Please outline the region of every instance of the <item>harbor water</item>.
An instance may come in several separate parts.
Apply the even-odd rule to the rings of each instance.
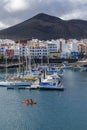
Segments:
[[[87,72],[83,72],[70,70],[64,70],[64,75],[63,84],[65,88],[64,91],[49,91],[22,89],[16,89],[10,90],[5,87],[0,87],[0,130],[87,130]],[[22,101],[25,99],[32,99],[37,102],[37,104],[31,105],[26,105],[22,104]]]

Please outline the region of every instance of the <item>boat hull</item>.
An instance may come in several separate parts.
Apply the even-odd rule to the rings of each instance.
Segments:
[[[64,91],[64,88],[57,88],[45,87],[39,87],[40,90],[55,90]]]
[[[31,85],[31,82],[23,82],[19,81],[17,82],[13,82],[5,81],[7,82],[2,81],[1,83],[0,81],[0,86],[6,87],[10,89],[13,88],[26,88],[26,87]]]
[[[64,89],[63,85],[59,86],[61,85],[57,86],[53,87],[55,86],[39,86],[37,87],[41,90],[58,90],[63,91]]]

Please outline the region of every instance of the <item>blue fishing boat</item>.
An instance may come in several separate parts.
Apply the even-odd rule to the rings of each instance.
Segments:
[[[38,85],[39,89],[44,90],[42,89],[47,90],[64,90],[64,86],[62,84],[61,78],[56,74],[52,74],[54,75],[49,75],[45,78],[47,79],[42,80],[44,81],[39,82],[39,87]]]

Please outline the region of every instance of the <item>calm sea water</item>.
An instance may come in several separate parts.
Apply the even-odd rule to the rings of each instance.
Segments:
[[[65,87],[65,90],[61,92],[57,91],[49,91],[31,90],[27,90],[29,89],[23,90],[8,90],[4,87],[0,87],[0,130],[87,130],[87,72],[80,72],[76,71],[76,72],[71,70],[67,70],[65,71],[64,72],[64,78],[63,83]],[[22,100],[27,99],[31,99],[31,98],[37,102],[37,104],[35,105],[29,106],[31,105],[24,105],[22,104]]]

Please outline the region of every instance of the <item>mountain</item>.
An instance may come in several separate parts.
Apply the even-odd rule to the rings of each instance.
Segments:
[[[68,39],[71,38],[81,39],[82,38],[87,38],[87,21],[83,20],[68,20],[66,21],[61,19],[57,17],[51,16],[47,14],[39,13],[41,14],[39,14],[35,16],[30,19],[23,22],[14,26],[4,29],[0,31],[0,38],[4,38],[17,39],[31,39],[33,38],[41,40],[46,40],[62,38]]]

